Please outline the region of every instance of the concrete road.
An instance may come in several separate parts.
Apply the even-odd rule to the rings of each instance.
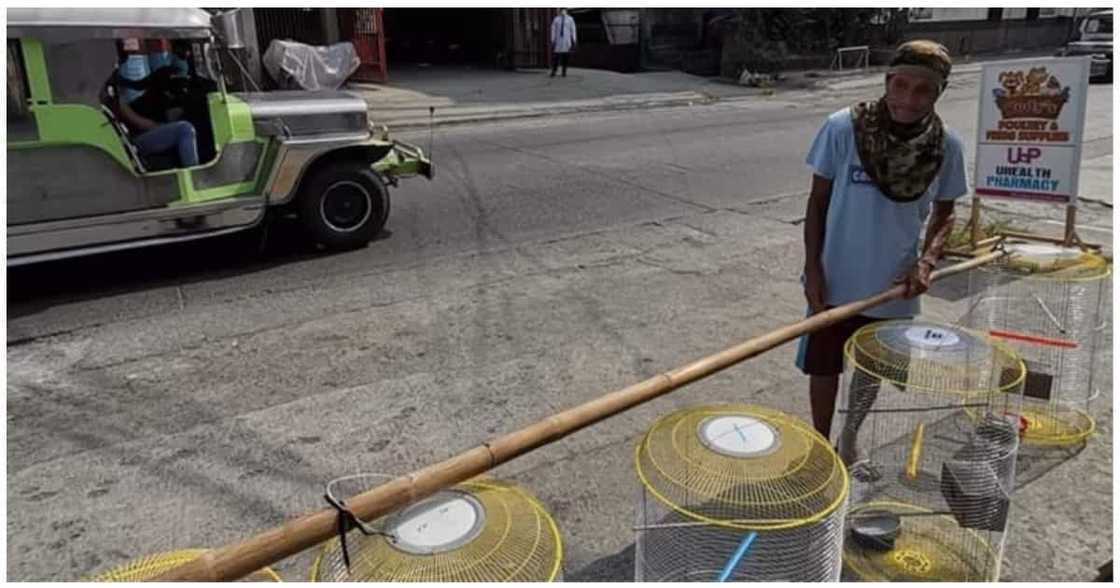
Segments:
[[[144,554],[177,548],[224,545],[321,506],[324,482],[359,470],[401,475],[494,436],[797,319],[804,310],[798,283],[808,144],[824,116],[874,90],[792,93],[698,107],[595,114],[436,130],[437,181],[412,180],[396,190],[387,233],[364,250],[328,256],[305,251],[290,227],[271,230],[264,255],[251,254],[259,234],[12,270],[8,274],[8,578],[14,580],[75,579]],[[808,417],[805,379],[792,367],[792,344],[500,467],[494,474],[525,484],[552,510],[564,535],[566,579],[632,579],[632,524],[638,487],[631,463],[633,445],[653,419],[677,407],[703,402],[746,401]],[[1018,493],[1002,578],[1014,580],[1088,580],[1112,552],[1111,337],[1099,371],[1106,387],[1095,407],[1100,433],[1080,454],[1032,463]],[[1112,86],[1092,86],[1085,155],[1107,205],[1088,201],[1080,211],[1087,237],[1111,242],[1111,164]],[[959,79],[940,105],[943,118],[970,145],[976,120],[975,76]],[[956,321],[966,307],[966,281],[935,287],[923,309],[928,317]],[[1040,230],[1060,230],[1061,210],[1006,206],[999,211]],[[307,551],[276,566],[285,579],[303,579],[313,554]],[[405,137],[426,145],[426,132]]]

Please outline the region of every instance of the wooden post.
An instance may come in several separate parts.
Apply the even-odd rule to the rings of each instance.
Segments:
[[[802,336],[904,295],[906,286],[898,285],[875,296],[831,309],[749,340],[720,352],[553,415],[519,430],[489,441],[442,462],[434,464],[348,499],[347,504],[359,519],[371,521],[450,486],[465,481],[535,449],[556,441],[586,427],[708,376]],[[325,509],[293,520],[241,542],[208,552],[197,559],[157,576],[153,581],[224,581],[235,580],[331,538],[337,534],[337,510]],[[930,278],[937,280],[980,266],[1003,256],[1005,252],[995,252],[934,272]]]
[[[974,193],[972,199],[969,224],[971,229],[970,238],[970,249],[974,251],[979,247],[981,224],[980,213],[980,197]]]
[[[1076,207],[1074,204],[1067,205],[1065,224],[1065,230],[1063,240],[1064,245],[1067,247],[1073,245],[1076,236],[1075,231]]]

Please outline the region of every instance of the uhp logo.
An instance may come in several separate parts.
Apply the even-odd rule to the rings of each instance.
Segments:
[[[1041,156],[1041,149],[1034,147],[1025,149],[1021,147],[1015,148],[1009,147],[1007,159],[1009,163],[1015,164],[1018,163],[1024,163],[1029,164],[1035,159]]]

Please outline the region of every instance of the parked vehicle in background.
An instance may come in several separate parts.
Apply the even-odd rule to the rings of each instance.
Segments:
[[[1057,52],[1057,56],[1079,56],[1088,55],[1092,57],[1090,72],[1091,79],[1101,79],[1111,82],[1113,67],[1113,10],[1104,10],[1089,14],[1078,24],[1078,40],[1069,43]]]

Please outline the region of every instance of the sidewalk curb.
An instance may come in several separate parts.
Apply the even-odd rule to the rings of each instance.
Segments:
[[[858,78],[838,81],[831,83],[822,84],[822,88],[834,91],[856,89],[884,84],[882,76],[886,74],[886,68],[882,68],[882,71],[869,73],[863,78]],[[959,79],[960,77],[978,75],[982,72],[982,66],[978,63],[966,64],[952,71],[950,78],[950,85],[954,79]]]
[[[583,113],[623,111],[644,108],[657,108],[713,104],[719,102],[738,102],[756,99],[760,96],[773,96],[789,91],[803,91],[807,88],[779,88],[768,94],[759,93],[736,96],[720,97],[696,91],[674,92],[672,96],[656,97],[649,95],[618,95],[581,101],[561,102],[529,103],[523,107],[514,107],[484,114],[454,114],[454,108],[446,108],[450,113],[442,117],[438,107],[434,119],[429,121],[426,108],[417,108],[415,113],[395,119],[380,118],[376,108],[369,108],[370,118],[377,124],[384,124],[392,130],[408,131],[433,127],[438,127],[567,115]],[[853,90],[880,85],[885,68],[880,71],[872,71],[859,78],[846,76],[829,84],[826,79],[818,78],[810,91],[836,91]],[[952,73],[956,76],[978,75],[982,70],[982,61],[962,65]]]
[[[494,121],[512,120],[595,112],[610,112],[650,108],[699,105],[707,105],[720,101],[720,98],[697,92],[682,92],[675,96],[659,98],[645,97],[621,100],[616,96],[577,103],[539,103],[521,108],[516,108],[484,114],[463,114],[457,115],[453,112],[445,116],[440,116],[438,108],[433,121],[424,115],[394,120],[378,120],[375,108],[369,109],[371,119],[377,124],[385,124],[392,130],[412,130],[436,126],[449,126]]]

